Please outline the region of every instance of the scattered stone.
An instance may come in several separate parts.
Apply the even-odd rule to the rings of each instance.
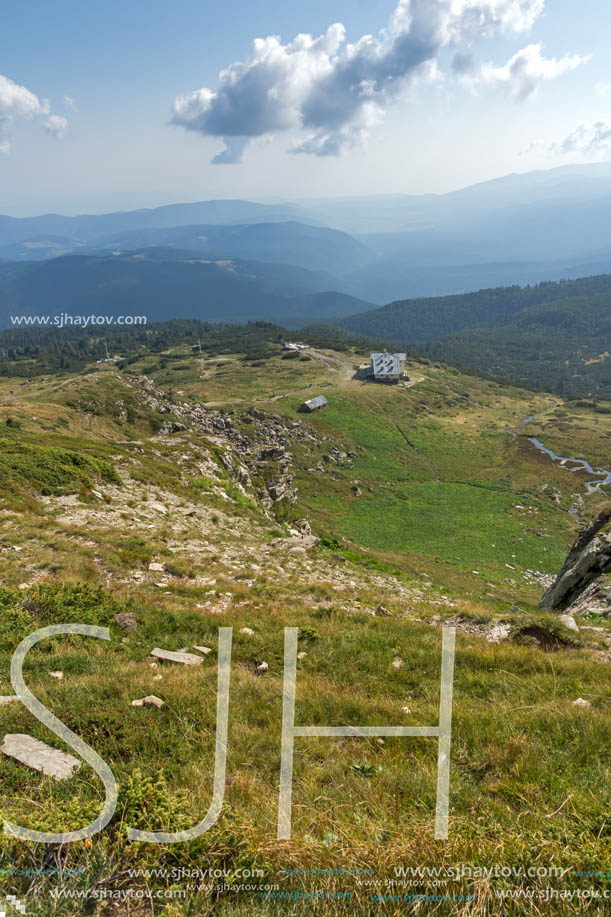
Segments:
[[[404,664],[403,660],[399,657],[397,657],[393,660],[392,664],[392,668],[396,670],[399,670]]]
[[[187,665],[197,666],[203,663],[203,659],[201,656],[185,652],[174,652],[158,648],[154,648],[151,652],[152,656],[162,661],[172,662]]]
[[[155,675],[152,680],[155,681],[159,681],[163,680],[163,676],[159,674],[160,675]]]
[[[58,671],[53,671],[49,672],[49,675],[53,678],[58,680],[62,680],[64,677],[64,672],[60,670],[56,670]]]
[[[241,628],[240,633],[244,634],[249,636],[254,635],[254,630],[248,627],[245,627]]]
[[[143,698],[134,700],[130,704],[135,707],[152,706],[159,709],[165,705],[165,702],[161,699],[153,695],[150,695]]]
[[[383,606],[378,606],[375,611],[375,616],[386,617],[392,617],[392,613],[387,609]]]
[[[317,547],[320,543],[320,539],[316,536],[312,535],[306,535],[302,536],[289,538],[278,538],[271,541],[270,544],[272,548],[290,550],[296,548],[307,550]]]
[[[194,649],[203,654],[206,655],[210,654],[212,651],[212,649],[206,646],[194,645]]]
[[[115,616],[115,622],[120,626],[122,630],[130,632],[135,630],[137,626],[137,621],[134,613],[120,613]]]
[[[575,632],[579,632],[579,628],[577,624],[572,616],[568,614],[563,614],[559,616],[559,621],[568,629]]]
[[[154,510],[162,514],[167,515],[169,510],[162,504],[158,502],[154,501],[150,501],[146,504],[150,509]]]
[[[26,734],[6,734],[1,749],[4,755],[13,758],[28,767],[58,780],[62,780],[71,777],[74,770],[80,768],[81,762],[72,755],[58,750],[47,745],[43,742]]]
[[[304,651],[297,653],[297,659],[301,661],[308,656],[307,652]]]
[[[269,667],[268,663],[266,662],[262,662],[261,664],[257,665],[257,671],[259,674],[263,674],[268,671]]]
[[[8,695],[4,696],[0,696],[0,705],[8,704],[15,701],[19,701],[21,699],[16,695]]]
[[[159,562],[150,562],[148,568],[150,572],[165,572],[165,565]]]
[[[404,713],[407,714],[411,714],[411,710],[410,710],[409,706],[406,705],[401,708]]]
[[[19,583],[18,589],[21,591],[27,590],[29,588],[29,584],[27,583],[21,583],[20,585]]]
[[[591,708],[592,704],[584,698],[579,698],[572,702],[572,706],[580,708]]]
[[[507,623],[497,622],[489,624],[485,634],[486,638],[489,643],[499,643],[500,641],[508,638],[511,632],[511,625]]]

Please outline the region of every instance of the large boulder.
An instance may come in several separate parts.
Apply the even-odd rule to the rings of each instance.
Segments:
[[[611,521],[611,505],[604,510],[584,529],[575,542],[560,572],[553,583],[546,591],[540,603],[540,609],[554,611],[565,610],[575,603],[586,589],[600,576],[611,572],[611,534],[598,534]]]

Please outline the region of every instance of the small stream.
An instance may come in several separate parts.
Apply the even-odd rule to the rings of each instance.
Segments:
[[[574,472],[583,470],[592,475],[600,480],[590,481],[586,482],[586,496],[599,492],[601,487],[611,484],[611,471],[598,471],[592,468],[591,464],[587,460],[570,457],[560,457],[542,443],[536,437],[529,437],[529,441],[534,444],[537,449],[550,457],[552,461],[557,462],[569,471]],[[580,516],[580,510],[584,502],[584,495],[578,495],[578,503],[573,505],[570,509],[571,514],[578,520]]]
[[[529,441],[541,452],[547,455],[552,461],[557,462],[571,472],[585,471],[597,480],[586,482],[586,490],[584,494],[578,494],[577,503],[572,505],[569,511],[576,520],[580,521],[582,508],[584,504],[584,496],[589,496],[600,491],[601,487],[611,485],[611,471],[595,470],[587,460],[570,457],[560,457],[535,437],[529,437]],[[543,415],[536,414],[528,417],[516,428],[506,431],[515,436],[527,426]],[[547,413],[555,407],[556,403],[550,399],[550,407],[543,413]]]

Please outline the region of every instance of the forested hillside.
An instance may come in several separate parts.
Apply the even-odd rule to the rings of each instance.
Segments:
[[[611,273],[572,281],[549,282],[523,287],[516,285],[447,296],[401,300],[393,302],[381,308],[344,318],[335,323],[351,331],[373,337],[389,337],[405,341],[428,341],[443,338],[463,329],[479,326],[496,326],[504,324],[513,315],[521,310],[544,303],[611,292]]]
[[[577,280],[523,287],[511,286],[446,297],[398,301],[379,309],[335,321],[333,325],[378,341],[382,340],[455,365],[566,395],[611,398],[611,274]]]
[[[506,324],[493,328],[470,328],[443,340],[425,345],[425,352],[445,361],[563,394],[593,394],[600,398],[611,398],[611,294],[607,293],[589,297],[585,296],[535,306],[519,311]]]

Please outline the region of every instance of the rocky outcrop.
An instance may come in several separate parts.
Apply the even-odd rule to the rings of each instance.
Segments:
[[[274,504],[284,500],[291,504],[296,502],[297,496],[291,471],[292,455],[288,447],[291,441],[316,444],[329,438],[299,422],[287,420],[276,414],[264,412],[254,408],[238,413],[207,408],[197,403],[172,401],[162,392],[156,389],[153,382],[144,375],[137,380],[144,402],[151,410],[172,416],[159,432],[163,436],[190,430],[202,433],[218,444],[226,447],[219,459],[233,480],[244,487],[251,487],[255,490],[264,509],[270,510]],[[341,457],[349,457],[335,447],[331,452],[335,463],[341,464]]]
[[[603,574],[611,573],[611,533],[599,534],[604,527],[611,521],[611,505],[595,518],[582,532],[574,544],[560,572],[553,583],[546,591],[540,603],[540,608],[553,611],[564,610],[576,603],[588,587]]]

